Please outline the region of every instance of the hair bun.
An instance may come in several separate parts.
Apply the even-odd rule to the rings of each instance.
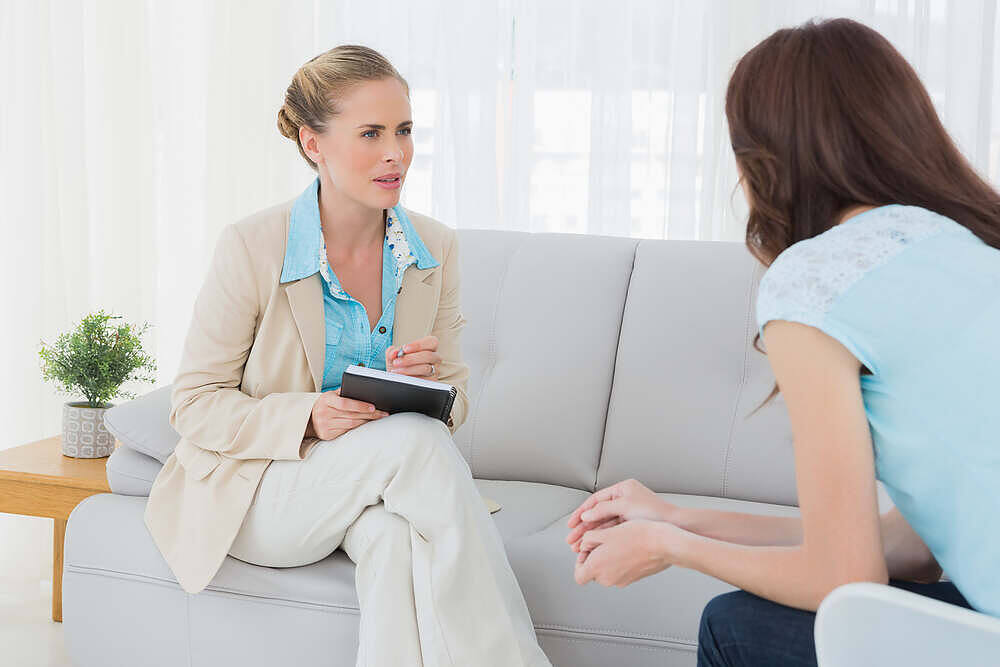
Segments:
[[[298,128],[292,121],[284,104],[279,111],[277,117],[277,126],[282,135],[286,137],[297,141],[298,137]]]

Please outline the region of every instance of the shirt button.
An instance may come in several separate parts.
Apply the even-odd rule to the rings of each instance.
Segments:
[[[380,334],[385,334],[387,330],[386,327],[382,326],[378,330]]]

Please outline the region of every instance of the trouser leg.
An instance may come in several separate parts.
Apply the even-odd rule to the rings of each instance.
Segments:
[[[357,667],[397,667],[401,665],[423,667],[414,599],[409,525],[404,519],[386,511],[382,502],[367,507],[347,530],[341,547],[356,564],[355,578],[361,613]]]
[[[759,665],[778,667],[814,667],[817,663],[814,638],[815,614],[767,600],[741,590],[714,597],[706,606],[701,617],[698,652],[698,667],[749,667]],[[968,608],[968,603],[950,582],[923,584],[891,580],[890,585],[932,598]]]
[[[467,464],[456,448],[446,427],[439,421],[409,413],[392,424],[394,432],[387,434],[384,458],[395,462],[381,468],[387,475],[382,497],[386,509],[403,517],[410,525],[412,554],[414,565],[414,594],[425,664],[488,667],[506,667],[550,665],[537,643],[526,604],[509,565],[496,528],[473,481]]]
[[[550,664],[538,646],[526,604],[505,555],[498,532],[446,427],[440,421],[406,412],[364,425],[334,440],[317,444],[306,461],[274,461],[269,467],[231,553],[238,558],[273,566],[299,565],[321,559],[340,543],[349,527],[365,508],[382,501],[386,510],[406,520],[410,533],[414,597],[423,661],[429,667],[493,667],[544,666]]]

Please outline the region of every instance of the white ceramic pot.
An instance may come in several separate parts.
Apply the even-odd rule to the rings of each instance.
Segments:
[[[97,458],[109,456],[114,449],[115,439],[104,425],[104,413],[114,405],[109,402],[97,407],[89,407],[88,402],[64,402],[63,415],[62,451],[64,455],[79,458]]]

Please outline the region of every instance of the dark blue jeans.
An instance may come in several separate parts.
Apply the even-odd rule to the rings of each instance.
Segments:
[[[815,667],[817,663],[813,633],[815,614],[776,603],[741,590],[714,597],[706,606],[701,617],[697,667],[754,667],[758,666],[781,667]],[[951,582],[923,584],[890,580],[889,585],[966,608],[972,608]]]

